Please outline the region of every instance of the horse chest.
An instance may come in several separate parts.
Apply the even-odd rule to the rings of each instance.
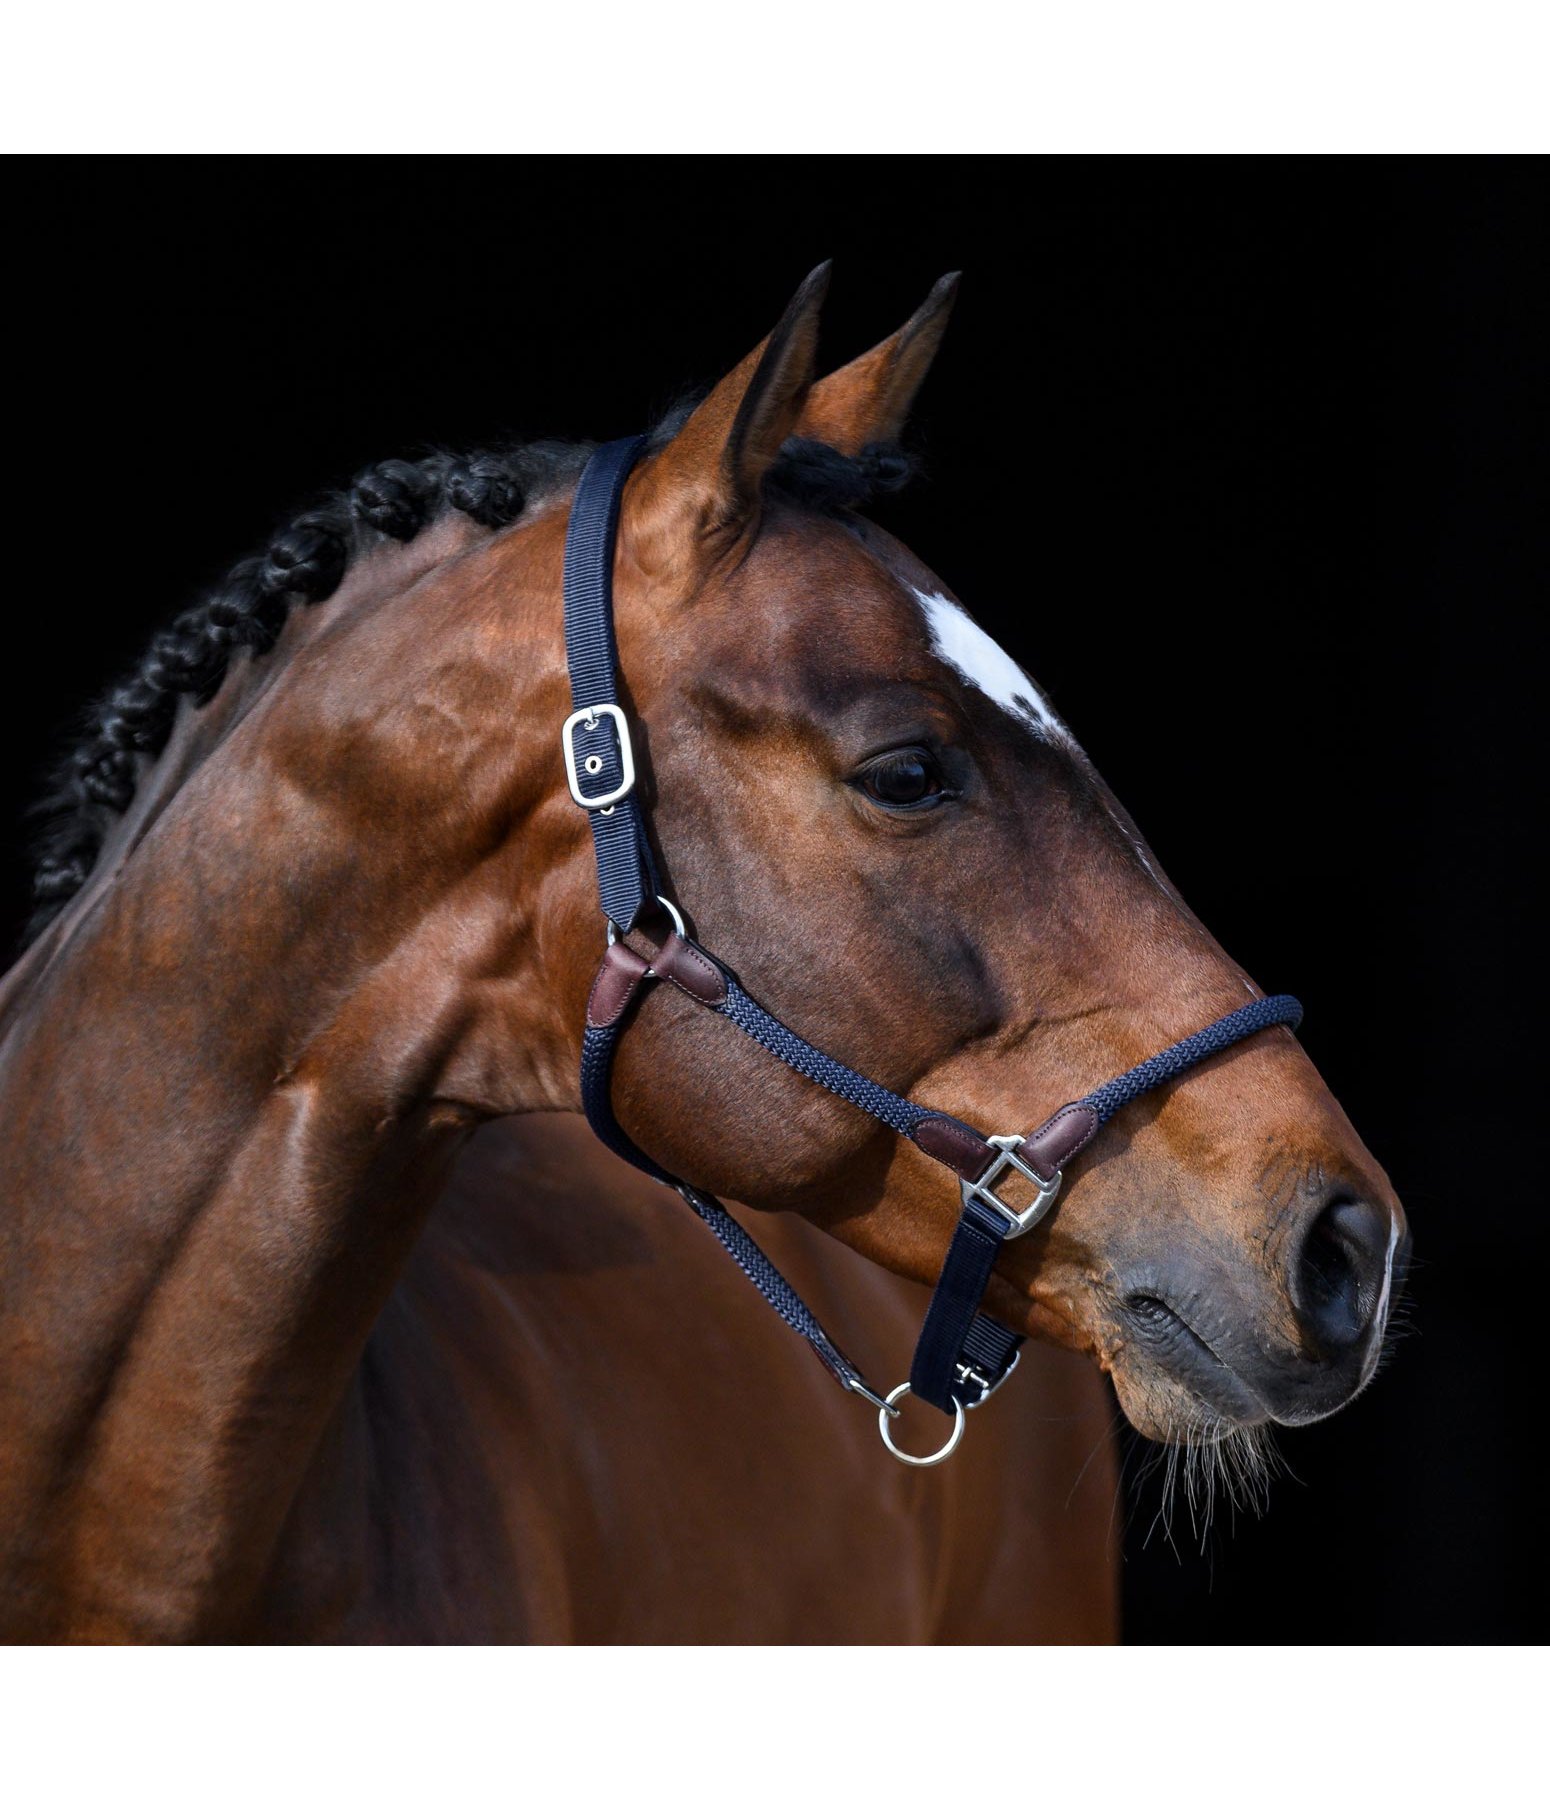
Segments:
[[[1032,1346],[1035,1373],[967,1458],[917,1473],[890,1463],[813,1359],[794,1357],[753,1293],[683,1207],[597,1150],[574,1120],[489,1126],[474,1139],[371,1342],[349,1399],[298,1502],[276,1565],[269,1627],[282,1635],[428,1640],[838,1642],[1108,1637],[1114,1622],[1113,1469],[1101,1447],[1111,1427],[1099,1376],[1078,1358]],[[790,1218],[760,1224],[807,1290],[824,1298],[858,1348],[899,1355],[919,1315],[918,1293]]]

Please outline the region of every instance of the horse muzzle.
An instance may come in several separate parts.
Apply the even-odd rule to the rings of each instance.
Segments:
[[[1124,1344],[1115,1369],[1117,1387],[1134,1421],[1145,1431],[1195,1423],[1203,1416],[1220,1425],[1246,1427],[1271,1421],[1291,1425],[1311,1423],[1341,1409],[1360,1393],[1376,1366],[1387,1322],[1409,1265],[1409,1235],[1396,1204],[1341,1191],[1310,1210],[1291,1235],[1279,1265],[1268,1267],[1229,1252],[1207,1256],[1198,1240],[1118,1271],[1118,1318]]]

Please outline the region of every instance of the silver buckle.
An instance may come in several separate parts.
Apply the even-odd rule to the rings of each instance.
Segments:
[[[1026,1141],[1019,1135],[992,1136],[986,1140],[1000,1152],[986,1172],[975,1181],[960,1177],[961,1204],[966,1207],[971,1197],[979,1200],[1007,1221],[1006,1239],[1016,1238],[1034,1227],[1048,1212],[1060,1190],[1063,1171],[1057,1171],[1051,1180],[1046,1181],[1014,1152]],[[1035,1199],[1026,1209],[1019,1211],[1002,1201],[992,1190],[993,1184],[1008,1172],[1015,1172],[1031,1182],[1037,1191]]]
[[[977,1398],[963,1402],[966,1411],[976,1409],[993,1395],[1019,1366],[1021,1353],[1019,1349],[1014,1355],[1004,1372],[994,1382],[979,1368],[967,1362],[961,1362],[957,1365],[956,1372],[959,1385],[972,1381],[982,1390]]]
[[[562,747],[569,790],[574,801],[589,811],[608,811],[619,801],[631,793],[635,785],[636,774],[630,730],[626,716],[619,706],[608,703],[599,703],[572,711],[562,726]],[[621,761],[622,779],[616,788],[600,795],[585,795],[580,788],[574,732],[578,726],[588,731],[596,731],[600,717],[610,716],[615,724]]]

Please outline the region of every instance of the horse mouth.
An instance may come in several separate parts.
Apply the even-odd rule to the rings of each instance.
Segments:
[[[1272,1415],[1264,1400],[1168,1303],[1153,1293],[1136,1293],[1125,1299],[1125,1320],[1128,1336],[1156,1371],[1191,1400],[1219,1427],[1249,1427],[1265,1423]]]

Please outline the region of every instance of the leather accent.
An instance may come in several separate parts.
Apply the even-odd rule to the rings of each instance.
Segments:
[[[721,971],[707,953],[691,940],[675,933],[656,953],[651,964],[651,972],[701,1004],[712,1007],[719,1006],[727,997],[727,982]]]
[[[946,1114],[932,1114],[917,1123],[910,1134],[913,1142],[922,1150],[944,1164],[961,1178],[972,1182],[978,1179],[995,1159],[996,1151],[972,1128]]]
[[[611,1027],[622,1019],[641,984],[650,973],[649,965],[624,942],[618,941],[608,947],[600,963],[589,994],[586,1015],[588,1025],[597,1028]]]
[[[1027,1136],[1018,1153],[1046,1181],[1051,1179],[1063,1166],[1092,1140],[1100,1126],[1099,1115],[1093,1107],[1082,1102],[1065,1105],[1039,1128]]]
[[[850,1374],[859,1375],[859,1371],[840,1346],[836,1345],[825,1333],[825,1343],[821,1344],[813,1338],[805,1338],[808,1347],[816,1357],[827,1374],[843,1389],[850,1391]]]

